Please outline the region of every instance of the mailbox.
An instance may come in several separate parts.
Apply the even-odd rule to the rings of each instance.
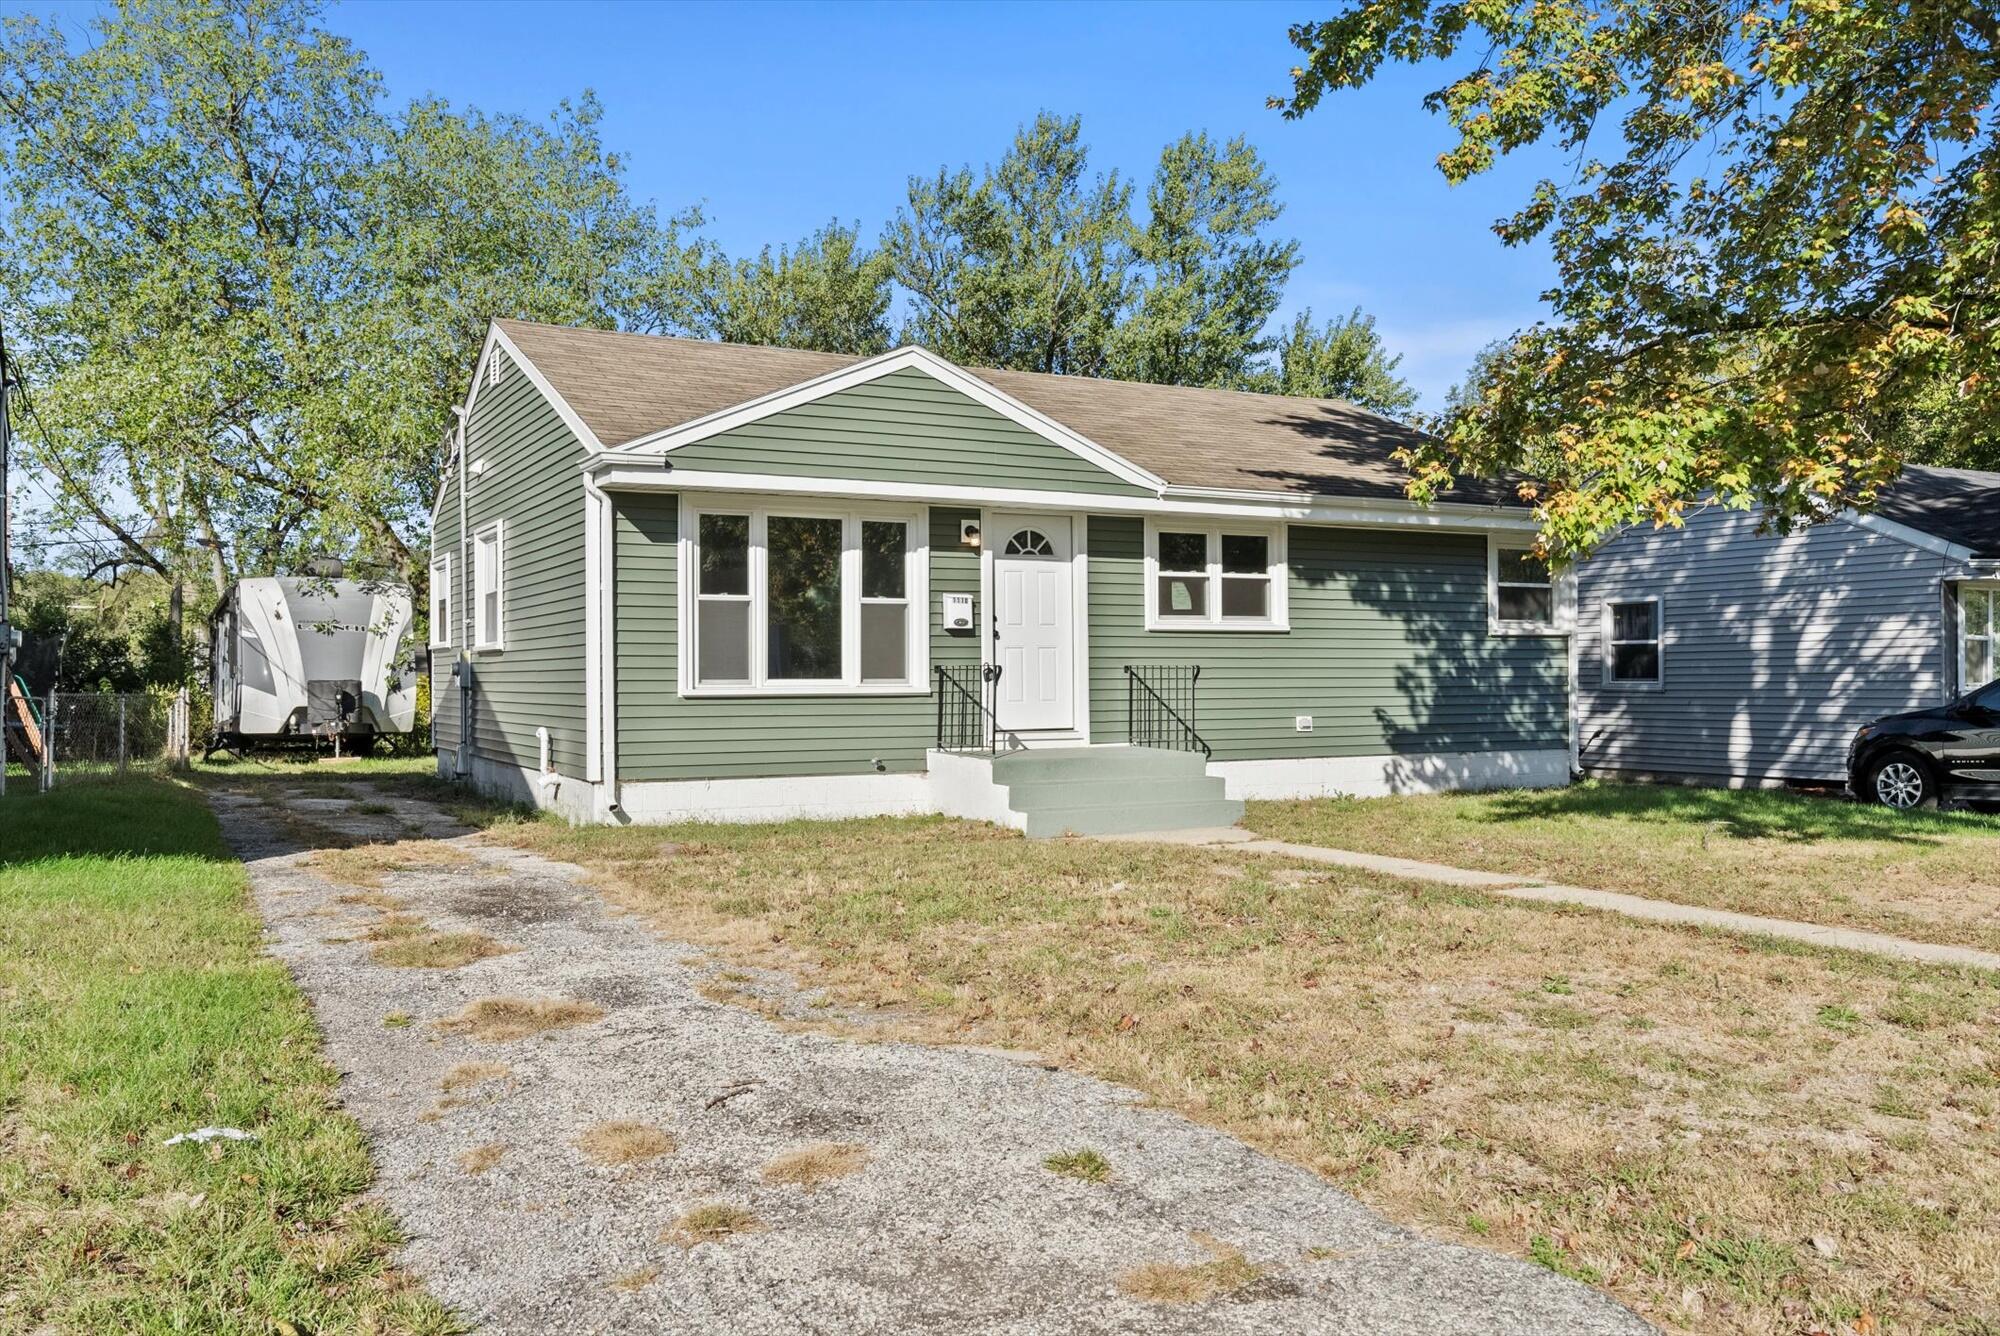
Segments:
[[[974,596],[966,593],[945,593],[940,596],[942,600],[941,619],[943,628],[948,631],[967,632],[974,630]]]

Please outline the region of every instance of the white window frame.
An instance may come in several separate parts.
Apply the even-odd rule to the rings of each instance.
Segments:
[[[490,352],[487,366],[486,383],[488,388],[498,387],[504,373],[505,353],[496,346]]]
[[[1147,631],[1238,632],[1288,632],[1287,525],[1216,521],[1203,518],[1159,519],[1148,517],[1145,527],[1144,570],[1144,617]],[[1159,606],[1159,537],[1162,532],[1204,534],[1206,538],[1206,615],[1202,617],[1162,615]],[[1222,615],[1221,578],[1221,543],[1224,535],[1259,537],[1267,539],[1267,577],[1270,583],[1269,615],[1264,618],[1226,618]]]
[[[2000,676],[2000,581],[1969,580],[1959,582],[1954,601],[1954,616],[1958,630],[1955,661],[1952,666],[1954,678],[1958,679],[1958,694],[1963,695],[1979,689]],[[1965,594],[1971,590],[1983,591],[1990,599],[1988,628],[1983,632],[1973,633],[1967,626],[1965,614]],[[1971,640],[1985,640],[1988,645],[1989,677],[1979,681],[1966,680],[1965,672],[1967,643]]]
[[[1550,618],[1546,621],[1503,619],[1500,614],[1500,556],[1503,550],[1522,551],[1532,549],[1532,539],[1520,536],[1488,533],[1486,584],[1490,635],[1547,636],[1567,634],[1574,621],[1573,611],[1569,603],[1569,582],[1551,570],[1547,584],[1550,594]],[[1507,581],[1508,587],[1541,588],[1540,584]]]
[[[678,558],[680,572],[678,682],[682,697],[864,696],[929,696],[930,626],[928,589],[929,519],[928,508],[767,496],[735,496],[683,493]],[[841,569],[841,675],[840,679],[772,680],[768,678],[768,521],[771,517],[838,518],[843,522]],[[697,674],[699,660],[697,603],[699,599],[700,519],[703,514],[749,516],[748,595],[727,597],[749,602],[749,683],[700,684]],[[861,682],[862,561],[860,540],[863,521],[905,522],[910,538],[905,555],[906,681],[893,683]],[[899,600],[867,599],[870,604]]]
[[[1667,659],[1666,651],[1667,633],[1663,600],[1656,595],[1605,596],[1601,607],[1600,620],[1600,653],[1602,686],[1619,690],[1662,690],[1665,686]],[[1656,646],[1656,676],[1650,680],[1621,679],[1614,676],[1614,644],[1651,644]],[[1650,604],[1654,609],[1655,639],[1642,641],[1612,641],[1615,606]]]
[[[478,651],[498,651],[504,649],[505,601],[504,520],[496,519],[476,530],[473,539],[473,650]],[[490,542],[493,550],[492,582],[495,607],[494,626],[484,626],[486,590],[480,584],[480,549]]]
[[[456,603],[455,592],[451,582],[451,557],[447,554],[433,560],[430,569],[430,622],[429,645],[434,648],[449,648],[451,644],[451,626],[452,610]],[[439,616],[440,590],[444,607],[443,617]]]

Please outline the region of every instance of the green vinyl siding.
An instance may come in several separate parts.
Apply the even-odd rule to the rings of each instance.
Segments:
[[[1141,495],[1145,492],[916,369],[906,369],[681,448],[667,455],[674,469],[881,481],[994,486],[1102,494]]]
[[[1567,746],[1566,641],[1559,637],[1498,637],[1488,634],[1485,536],[1293,525],[1287,532],[1289,632],[1148,632],[1144,626],[1143,525],[1139,519],[1096,516],[1089,520],[1089,599],[1092,742],[1117,742],[1126,739],[1126,664],[1199,664],[1196,726],[1220,760],[1553,748]],[[1313,716],[1313,732],[1295,730],[1299,715]]]
[[[538,763],[537,727],[550,729],[552,758],[559,773],[581,778],[586,766],[584,618],[585,614],[584,499],[579,469],[585,452],[575,435],[519,368],[508,365],[498,385],[481,387],[466,424],[466,458],[485,463],[480,476],[470,478],[465,500],[467,527],[476,536],[495,518],[502,520],[502,649],[473,654],[477,692],[473,742],[476,755],[496,763],[531,769]],[[473,546],[459,544],[457,479],[452,480],[440,503],[433,531],[434,550],[451,552],[455,590],[453,645],[434,671],[434,713],[441,726],[438,745],[455,745],[459,703],[448,679],[450,659],[464,652],[472,618]]]
[[[678,688],[678,496],[667,494],[621,494],[614,497],[614,608],[618,778],[623,782],[855,773],[921,771],[935,735],[934,695],[681,697]],[[978,661],[977,634],[947,634],[940,625],[941,593],[978,591],[978,554],[959,544],[959,521],[977,516],[974,511],[932,507],[930,514],[929,618],[932,663]]]

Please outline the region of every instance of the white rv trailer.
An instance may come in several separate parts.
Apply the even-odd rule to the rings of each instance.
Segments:
[[[241,579],[229,587],[211,619],[211,662],[216,744],[337,737],[364,748],[377,736],[408,732],[415,722],[417,677],[414,663],[402,663],[402,643],[412,619],[412,597],[405,586],[339,578],[271,577]]]

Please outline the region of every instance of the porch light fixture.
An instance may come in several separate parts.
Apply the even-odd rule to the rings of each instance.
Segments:
[[[964,546],[975,549],[980,548],[982,540],[981,535],[980,522],[975,520],[961,520],[961,542]]]

